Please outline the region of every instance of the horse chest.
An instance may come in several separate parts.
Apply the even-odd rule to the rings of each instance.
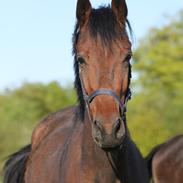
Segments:
[[[41,143],[39,147],[35,152],[31,154],[27,163],[27,168],[25,174],[25,183],[88,183],[120,183],[117,179],[105,154],[105,152],[95,145],[91,136],[91,133],[87,132],[85,127],[81,125],[76,125],[74,130],[68,128],[63,131],[57,130],[51,134],[51,139],[49,136]]]
[[[63,173],[62,172],[62,177],[63,183],[116,183],[120,183],[117,179],[115,174],[109,162],[105,153],[105,152],[95,145],[92,138],[90,133],[87,133],[86,127],[84,128],[80,127],[82,128],[78,131],[81,132],[74,135],[74,140],[71,141],[68,148],[67,154],[64,159],[63,166],[62,170],[66,169],[68,170]],[[85,132],[83,131],[85,128]]]

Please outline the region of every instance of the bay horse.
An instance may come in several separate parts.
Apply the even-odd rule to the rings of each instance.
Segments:
[[[146,158],[147,164],[149,169],[149,173],[152,178],[154,183],[183,183],[183,135],[179,135],[174,137],[161,144],[154,147]]]
[[[112,0],[111,6],[104,6],[97,9],[93,9],[89,0],[78,0],[76,12],[77,21],[73,36],[73,46],[75,77],[75,87],[77,92],[79,105],[68,108],[51,114],[38,125],[33,132],[31,144],[25,147],[10,157],[5,166],[4,183],[148,183],[148,171],[144,160],[140,152],[130,137],[126,121],[126,106],[131,94],[130,89],[131,66],[130,61],[132,54],[130,41],[126,29],[129,24],[127,18],[128,11],[125,0]]]

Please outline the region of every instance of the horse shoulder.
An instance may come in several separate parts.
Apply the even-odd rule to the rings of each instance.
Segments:
[[[69,107],[53,113],[51,113],[38,124],[33,131],[31,140],[32,148],[33,149],[35,149],[40,143],[44,137],[45,137],[59,125],[60,126],[64,126],[68,119],[75,113],[76,108],[74,105],[73,107]]]

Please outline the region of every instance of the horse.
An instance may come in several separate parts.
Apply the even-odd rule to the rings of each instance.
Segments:
[[[161,144],[154,147],[151,151],[146,158],[147,166],[148,164],[149,173],[150,177],[152,177],[154,183],[182,183],[183,181],[183,175],[182,177],[183,169],[183,135],[178,135],[174,137]]]
[[[31,143],[27,146],[11,156],[5,165],[4,172],[4,183],[105,183],[148,183],[148,171],[144,160],[139,150],[131,138],[128,130],[126,118],[126,111],[127,103],[131,95],[130,89],[131,67],[130,60],[132,55],[131,44],[127,31],[127,27],[131,28],[127,19],[128,11],[125,0],[112,0],[111,5],[106,6],[102,6],[97,9],[93,9],[89,0],[78,0],[76,11],[76,24],[73,36],[73,47],[75,78],[75,86],[78,98],[78,105],[67,108],[49,115],[34,129],[32,136]]]

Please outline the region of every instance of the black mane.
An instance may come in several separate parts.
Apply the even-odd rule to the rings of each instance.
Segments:
[[[127,36],[126,25],[126,23],[129,29],[130,34],[132,34],[132,30],[129,22],[126,18],[126,22],[125,21],[123,29],[122,31],[120,27],[116,17],[112,10],[110,6],[106,6],[108,7],[101,7],[97,9],[92,9],[91,15],[90,15],[88,23],[88,28],[92,37],[95,39],[99,36],[104,45],[110,47],[111,43],[121,36]],[[75,88],[77,92],[80,111],[79,117],[80,116],[82,120],[84,119],[85,109],[85,102],[83,98],[83,94],[79,76],[79,66],[77,60],[77,53],[76,46],[80,31],[79,28],[79,22],[77,22],[75,26],[74,32],[73,35],[73,49],[74,61],[75,81]],[[129,83],[130,85],[131,71],[131,67],[130,65],[129,76]]]
[[[101,40],[105,46],[110,46],[112,41],[116,41],[114,40],[123,35],[126,34],[125,25],[124,26],[123,30],[121,31],[119,24],[115,15],[110,7],[102,7],[98,9],[93,9],[89,18],[88,26],[91,36],[96,39],[98,35],[101,39]]]

